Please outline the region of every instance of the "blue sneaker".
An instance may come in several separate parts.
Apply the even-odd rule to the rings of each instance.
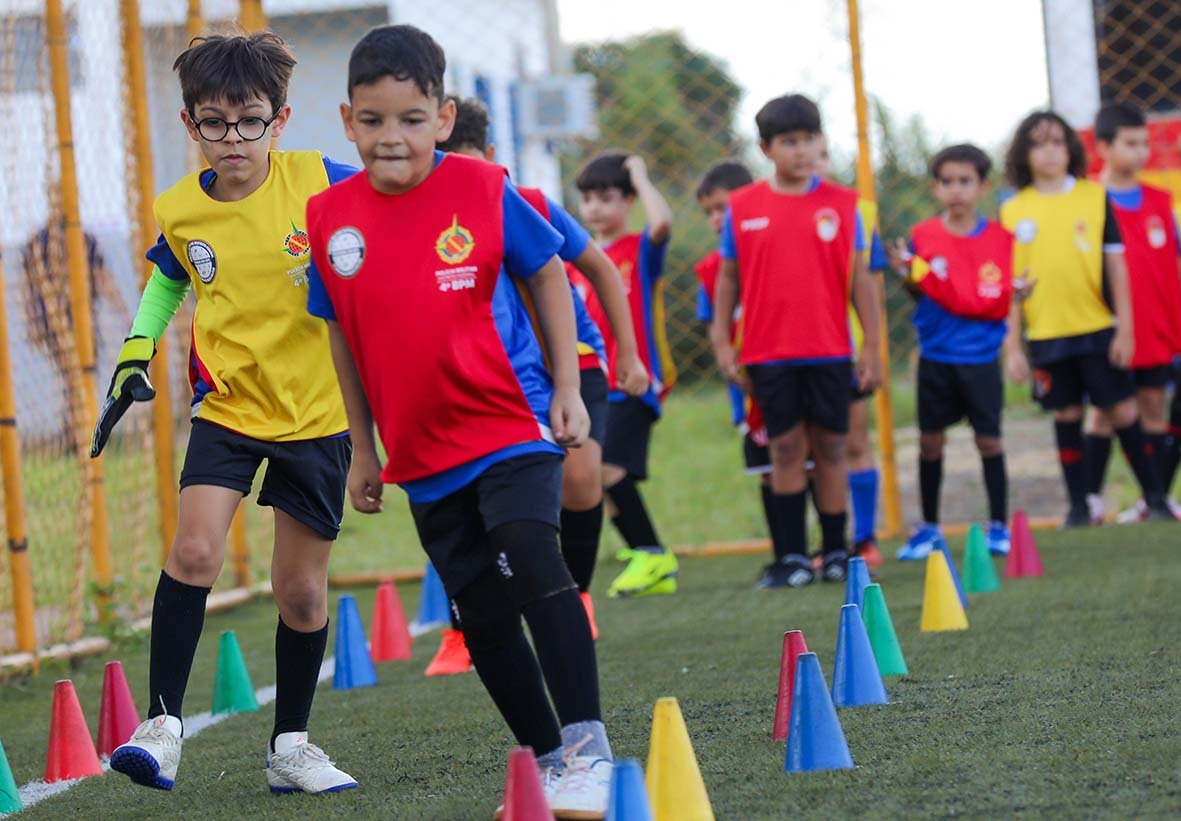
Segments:
[[[916,527],[908,541],[897,551],[896,558],[902,561],[915,561],[924,560],[937,547],[946,543],[938,524],[922,523]]]
[[[993,555],[1004,556],[1008,554],[1010,550],[1010,534],[1008,529],[1004,523],[999,521],[993,521],[989,523],[987,534],[989,552]]]

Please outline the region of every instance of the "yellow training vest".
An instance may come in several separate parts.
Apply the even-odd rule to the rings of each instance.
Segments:
[[[157,197],[154,208],[158,225],[173,254],[189,274],[198,301],[193,323],[193,365],[197,370],[195,393],[207,392],[193,410],[193,416],[263,441],[293,441],[332,436],[347,431],[347,420],[330,353],[326,322],[307,313],[307,270],[311,260],[304,216],[307,200],[330,184],[321,154],[314,151],[270,151],[268,177],[259,188],[240,202],[215,201],[201,188],[199,172],[189,175]]]
[[[1103,263],[1103,234],[1106,209],[1106,191],[1101,185],[1086,179],[1076,179],[1071,189],[1055,194],[1042,194],[1031,186],[1023,189],[1001,206],[1002,225],[1014,234],[1013,276],[1037,279],[1037,284],[1023,306],[1027,338],[1032,341],[1069,337],[1100,331],[1113,325],[1113,316],[1102,295]]]
[[[871,258],[873,237],[878,228],[878,207],[876,202],[858,198],[857,207],[865,236],[866,248],[861,252],[867,266]],[[850,288],[850,301],[848,313],[854,351],[860,350],[864,339],[864,332],[852,303],[852,288]]]

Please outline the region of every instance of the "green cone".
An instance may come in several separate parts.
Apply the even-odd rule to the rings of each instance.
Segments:
[[[221,633],[214,687],[212,714],[259,711],[259,707],[254,693],[254,689],[236,636],[231,629]]]
[[[880,674],[884,676],[908,674],[908,667],[898,641],[880,583],[869,584],[864,590],[863,607],[863,618]]]
[[[8,762],[2,743],[0,743],[0,814],[14,813],[22,810],[23,806],[19,796],[18,789]]]
[[[966,593],[993,592],[1001,588],[982,528],[979,524],[973,523],[968,532],[964,563],[963,585]]]

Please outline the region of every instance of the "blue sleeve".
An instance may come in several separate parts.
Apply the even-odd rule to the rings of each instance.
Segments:
[[[663,276],[664,262],[669,243],[667,239],[662,245],[655,245],[650,239],[649,230],[646,226],[641,235],[639,254],[639,263],[641,272],[650,285]]]
[[[189,281],[189,274],[173,253],[169,246],[161,233],[153,247],[149,249],[145,256],[158,267],[164,275],[171,279],[179,281]]]
[[[865,229],[861,217],[860,212],[855,212],[855,250],[859,252],[865,251],[867,247]]]
[[[308,278],[308,312],[312,315],[327,320],[336,320],[336,314],[318,271],[313,260],[309,265],[307,274]]]
[[[870,246],[870,255],[868,267],[871,272],[881,272],[889,269],[889,261],[887,253],[878,231],[875,229],[872,234]]]
[[[702,284],[698,289],[696,305],[696,319],[705,322],[709,322],[713,320],[714,315],[712,301],[704,286]]]
[[[322,155],[323,164],[328,177],[329,185],[337,183],[349,178],[360,170],[356,167],[348,164],[336,162],[328,157]]]
[[[512,185],[506,182],[502,196],[503,254],[504,263],[511,273],[519,278],[527,278],[533,275],[555,256],[562,247],[564,239],[544,217],[526,201]]]
[[[587,231],[559,204],[547,197],[550,224],[564,237],[564,242],[557,255],[564,261],[572,261],[582,254],[590,241],[590,237]]]
[[[732,214],[728,205],[724,215],[724,219],[719,242],[719,254],[724,259],[734,260],[737,259],[737,252],[732,223]]]

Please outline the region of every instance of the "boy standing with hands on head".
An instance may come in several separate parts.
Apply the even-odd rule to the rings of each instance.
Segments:
[[[814,102],[801,95],[790,95],[770,100],[756,116],[762,152],[775,164],[773,177],[732,192],[720,240],[721,265],[716,290],[711,338],[723,376],[732,383],[748,380],[766,421],[771,448],[774,515],[782,519],[781,543],[774,545],[777,561],[766,570],[761,587],[804,587],[816,577],[806,554],[806,459],[810,451],[815,463],[815,492],[822,533],[824,581],[844,581],[847,567],[847,478],[845,444],[849,421],[850,383],[869,391],[880,383],[878,306],[864,255],[868,237],[857,213],[857,193],[820,179],[815,173],[823,143],[820,113]],[[854,368],[847,310],[851,288],[853,304],[866,334]],[[743,344],[738,358],[731,340],[733,314],[742,290]]]

